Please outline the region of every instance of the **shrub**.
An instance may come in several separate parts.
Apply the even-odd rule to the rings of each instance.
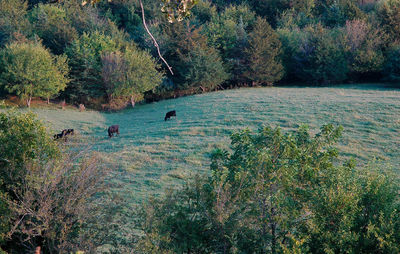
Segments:
[[[248,130],[237,132],[231,136],[231,152],[226,150],[218,150],[213,154],[210,175],[191,179],[183,188],[169,193],[163,198],[150,201],[142,215],[141,225],[145,234],[138,247],[143,252],[157,249],[157,253],[174,253],[178,252],[197,253],[256,253],[260,252],[281,253],[321,253],[366,252],[370,251],[386,253],[398,252],[400,234],[394,229],[400,225],[398,190],[399,184],[384,172],[371,167],[356,169],[352,160],[340,164],[335,144],[341,135],[342,128],[326,124],[316,136],[311,136],[306,126],[300,127],[296,132],[284,133],[278,128],[264,127],[254,134]]]
[[[97,157],[87,156],[86,152],[66,153],[52,140],[42,122],[38,120],[32,112],[20,113],[12,110],[0,113],[0,167],[0,246],[10,253],[33,252],[36,246],[41,246],[46,253],[67,253],[85,247],[86,242],[78,242],[85,221],[90,220],[95,224],[92,212],[93,207],[91,201],[95,194],[99,192],[103,185],[103,180],[107,175],[106,167],[99,167]]]

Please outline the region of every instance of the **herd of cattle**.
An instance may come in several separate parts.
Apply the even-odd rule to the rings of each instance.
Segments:
[[[74,129],[64,129],[61,133],[57,134],[54,135],[54,140],[65,138],[64,139],[66,142],[69,135],[74,135]],[[110,138],[114,136],[114,133],[116,133],[116,135],[119,135],[119,125],[111,125],[108,129],[108,135]],[[166,121],[172,117],[176,117],[176,111],[174,110],[166,113],[164,120]]]

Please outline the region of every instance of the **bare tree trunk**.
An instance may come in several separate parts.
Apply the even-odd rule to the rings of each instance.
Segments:
[[[162,56],[160,50],[159,46],[156,40],[148,28],[145,20],[144,9],[143,5],[141,0],[139,0],[141,8],[143,24],[147,33],[149,34],[153,41],[154,45],[157,49],[158,54],[161,60],[165,63],[169,70],[172,75],[174,75],[172,68]]]
[[[49,96],[47,99],[47,104],[49,104]]]
[[[29,107],[30,109],[31,101],[32,97],[30,95],[29,97],[26,101],[28,109]]]
[[[133,108],[135,106],[135,102],[134,97],[132,94],[130,101],[131,99],[131,104]]]

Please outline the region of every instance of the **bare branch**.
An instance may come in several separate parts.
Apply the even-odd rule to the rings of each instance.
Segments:
[[[154,44],[154,45],[157,49],[158,54],[161,60],[165,63],[169,70],[172,75],[174,75],[172,68],[163,57],[161,54],[159,46],[156,40],[148,28],[145,20],[144,9],[143,5],[141,0],[139,0],[141,8],[143,24],[145,28],[146,31],[152,39]]]

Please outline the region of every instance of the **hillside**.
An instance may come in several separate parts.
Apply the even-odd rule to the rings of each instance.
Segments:
[[[99,151],[106,162],[114,165],[119,169],[114,178],[116,183],[120,183],[121,193],[135,203],[151,194],[161,194],[165,187],[174,187],[180,179],[191,174],[207,171],[209,163],[208,154],[217,147],[227,147],[229,143],[229,133],[244,128],[256,129],[265,124],[290,129],[296,128],[301,124],[309,124],[312,130],[316,130],[325,123],[341,124],[344,128],[344,135],[339,146],[343,156],[352,156],[361,161],[371,160],[375,157],[394,166],[394,170],[400,166],[400,159],[397,155],[400,147],[400,137],[398,133],[400,126],[400,91],[396,90],[380,88],[375,84],[360,87],[290,88],[260,88],[231,90],[192,96],[143,105],[116,113],[101,113],[93,111],[84,112],[38,109],[34,110],[55,132],[67,128],[74,128],[79,133],[72,143],[88,144],[94,150]],[[111,124],[119,124],[121,136],[109,139],[106,130]],[[164,113],[175,108],[177,112],[177,118],[164,122]]]

